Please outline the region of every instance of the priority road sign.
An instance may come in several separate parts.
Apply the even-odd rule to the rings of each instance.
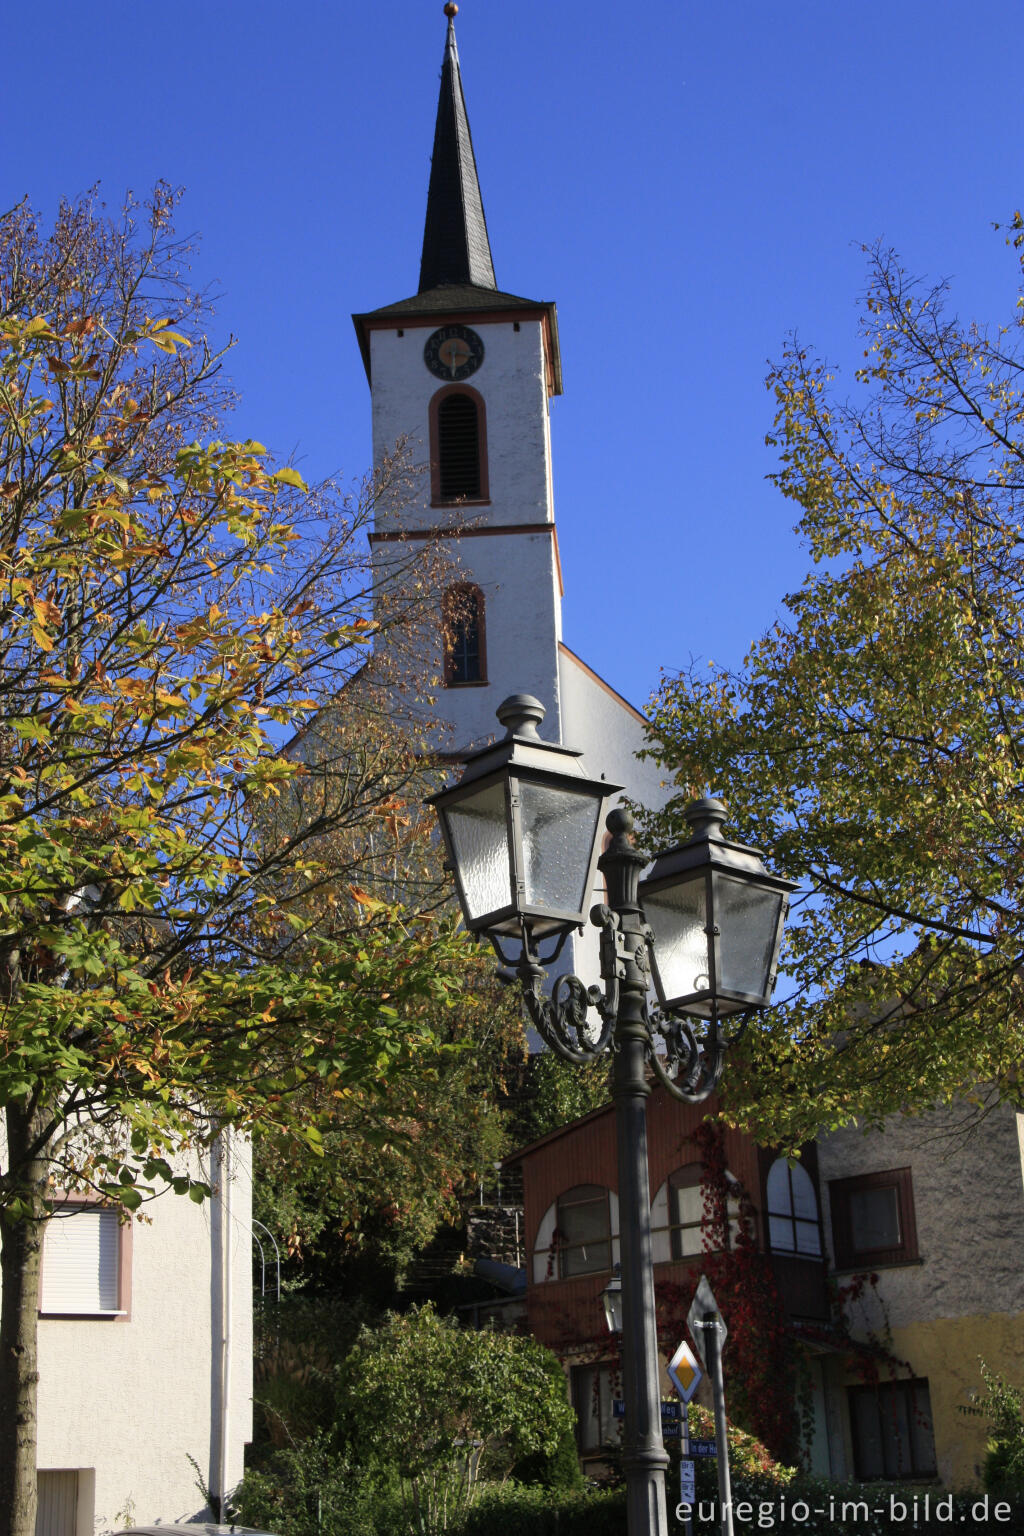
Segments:
[[[667,1366],[667,1372],[682,1402],[687,1405],[695,1394],[703,1377],[703,1372],[697,1358],[685,1341],[682,1341]]]

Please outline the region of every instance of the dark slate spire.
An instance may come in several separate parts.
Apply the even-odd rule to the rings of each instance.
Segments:
[[[421,262],[419,294],[444,285],[465,284],[492,290],[497,289],[462,85],[454,28],[457,5],[451,2],[443,7],[449,19],[436,123]]]

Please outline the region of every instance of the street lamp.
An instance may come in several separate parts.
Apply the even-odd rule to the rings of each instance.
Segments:
[[[601,1298],[608,1330],[614,1334],[621,1334],[623,1325],[621,1265],[616,1263],[612,1276],[601,1292]]]
[[[756,851],[721,837],[724,808],[717,800],[700,800],[686,812],[692,834],[686,843],[659,856],[642,888],[639,877],[649,858],[633,846],[630,812],[614,808],[605,820],[611,841],[597,859],[599,812],[619,787],[585,777],[577,752],[542,741],[536,732],[545,712],[537,699],[518,693],[496,711],[507,736],[468,757],[460,782],[429,798],[436,806],[466,925],[489,938],[503,964],[515,967],[531,1021],[550,1048],[567,1060],[583,1064],[613,1046],[620,1222],[622,1359],[625,1408],[623,1455],[630,1536],[667,1536],[664,1468],[650,1227],[650,1197],[646,1137],[647,1064],[673,1096],[691,1103],[707,1098],[719,1080],[726,1047],[741,1034],[745,1015],[769,1002],[791,883],[769,875]],[[547,995],[545,976],[573,928],[581,927],[596,864],[606,879],[607,902],[591,908],[590,921],[599,928],[602,986],[587,987],[576,975],[560,975]],[[651,1011],[648,1000],[652,962],[661,1009]],[[721,1028],[722,1017],[741,1021],[731,1035]],[[542,960],[537,945],[547,939],[556,947]],[[603,1293],[609,1318],[614,1301]],[[600,1026],[587,1020],[593,1006]],[[506,952],[518,940],[519,954]]]

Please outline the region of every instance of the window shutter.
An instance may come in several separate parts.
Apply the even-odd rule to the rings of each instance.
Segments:
[[[117,1311],[119,1307],[119,1263],[120,1237],[118,1215],[114,1210],[85,1208],[66,1215],[53,1216],[47,1224],[43,1254],[41,1311],[52,1314],[92,1314]]]
[[[453,393],[442,400],[438,408],[438,452],[441,496],[445,499],[480,498],[481,490],[479,429],[476,403],[470,396]]]

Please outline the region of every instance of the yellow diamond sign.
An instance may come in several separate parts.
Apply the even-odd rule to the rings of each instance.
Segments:
[[[688,1404],[696,1392],[702,1379],[703,1373],[695,1354],[685,1342],[680,1344],[668,1365],[667,1372],[682,1402]]]

